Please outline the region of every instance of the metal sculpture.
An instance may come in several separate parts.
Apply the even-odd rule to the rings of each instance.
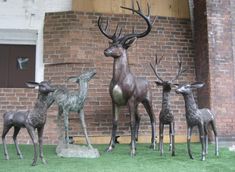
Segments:
[[[69,142],[69,138],[68,131],[69,122],[68,120],[69,112],[77,112],[80,116],[81,124],[83,129],[87,144],[91,149],[93,147],[92,146],[88,137],[86,125],[85,120],[84,111],[83,109],[85,101],[87,97],[88,87],[88,83],[92,77],[96,74],[96,70],[91,70],[85,72],[78,76],[74,77],[69,77],[68,80],[69,81],[75,82],[79,84],[80,91],[76,92],[70,92],[67,88],[63,87],[59,87],[54,91],[53,96],[55,101],[58,105],[59,106],[58,117],[64,116],[64,122],[65,138],[65,142],[68,146]]]
[[[176,76],[171,80],[164,80],[162,79],[157,71],[157,66],[161,61],[163,57],[163,56],[158,60],[157,56],[156,54],[155,67],[150,63],[150,65],[154,72],[156,76],[159,81],[157,81],[155,82],[157,86],[161,86],[163,88],[162,93],[162,108],[160,112],[159,119],[159,143],[160,155],[164,154],[163,153],[163,139],[164,129],[164,125],[169,125],[169,130],[170,144],[169,149],[172,153],[172,156],[175,156],[175,125],[174,116],[170,107],[170,93],[173,85],[174,87],[175,85],[174,81],[178,79],[178,77],[186,70],[183,70],[182,65],[182,59],[180,58],[178,58],[178,71]]]
[[[218,140],[216,128],[215,116],[211,111],[211,110],[206,108],[200,109],[198,109],[198,107],[195,101],[192,91],[192,89],[196,89],[200,88],[204,86],[204,82],[196,82],[192,84],[185,84],[180,86],[176,89],[176,93],[182,94],[184,98],[185,104],[186,113],[187,129],[187,141],[188,153],[190,158],[193,159],[190,146],[192,130],[193,126],[197,126],[199,130],[201,146],[202,146],[201,156],[201,160],[205,160],[206,154],[207,154],[208,144],[208,126],[211,125],[215,138],[215,155],[217,156],[219,155],[218,146]]]
[[[21,160],[23,157],[18,145],[17,138],[17,136],[21,128],[26,128],[32,140],[32,141],[34,148],[34,156],[32,164],[32,166],[36,165],[37,159],[37,152],[36,148],[37,144],[35,139],[35,129],[37,129],[38,135],[39,147],[40,155],[39,155],[43,163],[45,164],[46,162],[43,155],[43,134],[44,126],[46,122],[47,113],[47,109],[50,107],[53,102],[53,99],[49,93],[54,91],[54,88],[51,87],[50,83],[46,81],[43,81],[39,83],[35,82],[26,82],[27,86],[32,88],[39,87],[38,92],[38,97],[35,104],[33,109],[30,111],[31,110],[25,111],[7,112],[3,115],[4,127],[3,125],[2,141],[4,149],[4,155],[6,160],[10,159],[9,158],[9,157],[5,141],[5,137],[11,127],[14,127],[14,131],[13,138],[15,145],[17,153],[17,154]]]
[[[139,103],[143,104],[150,118],[151,122],[152,131],[151,146],[154,150],[156,145],[155,140],[156,135],[155,132],[155,116],[152,109],[152,100],[151,91],[147,80],[138,78],[131,72],[129,67],[127,55],[127,49],[139,38],[145,37],[151,30],[153,23],[150,22],[150,8],[148,4],[148,16],[144,15],[141,10],[138,2],[137,1],[138,10],[132,9],[133,8],[121,7],[121,8],[132,11],[132,12],[137,14],[144,19],[147,25],[147,29],[141,33],[134,33],[122,35],[122,29],[119,29],[119,26],[117,25],[115,33],[111,35],[107,33],[108,23],[108,19],[104,29],[102,28],[101,23],[101,16],[98,20],[98,25],[100,30],[103,35],[112,40],[109,47],[103,52],[106,57],[114,57],[113,72],[113,76],[111,81],[109,90],[112,99],[113,123],[112,133],[110,143],[106,151],[108,152],[112,151],[115,146],[116,134],[117,126],[119,115],[119,110],[121,106],[128,105],[130,114],[131,140],[131,156],[134,156],[136,153],[136,140],[138,136],[138,131],[140,119],[137,108]]]

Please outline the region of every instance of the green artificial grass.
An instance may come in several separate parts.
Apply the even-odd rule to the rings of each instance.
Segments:
[[[56,146],[52,145],[44,145],[44,155],[48,162],[47,165],[42,164],[39,158],[36,167],[31,166],[33,155],[33,145],[19,145],[24,156],[23,160],[18,159],[14,145],[8,145],[10,160],[6,161],[3,157],[2,144],[0,151],[2,158],[0,158],[0,172],[226,172],[235,171],[235,152],[231,152],[226,148],[221,148],[219,157],[214,156],[214,145],[209,145],[209,153],[205,161],[200,161],[200,144],[192,144],[192,151],[194,156],[194,160],[189,159],[187,152],[186,144],[176,144],[176,156],[172,157],[166,145],[164,149],[165,151],[162,157],[159,155],[159,151],[154,151],[148,148],[148,144],[137,144],[137,153],[136,157],[132,158],[129,155],[129,145],[123,144],[118,144],[112,153],[105,153],[104,150],[107,145],[93,145],[99,150],[101,154],[100,158],[94,159],[68,158],[61,158],[56,156],[55,151]]]

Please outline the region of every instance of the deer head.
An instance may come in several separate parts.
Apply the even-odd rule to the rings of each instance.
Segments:
[[[27,84],[26,85],[30,88],[34,88],[38,87],[38,91],[43,94],[50,94],[48,93],[53,92],[55,91],[55,87],[54,89],[50,84],[51,83],[47,81],[43,81],[39,83],[38,82],[30,81],[25,83]]]
[[[155,20],[151,23],[150,20],[150,9],[149,4],[147,4],[148,8],[148,15],[146,16],[143,14],[140,8],[138,1],[137,2],[138,10],[132,9],[134,8],[129,8],[121,6],[121,8],[132,11],[132,12],[137,14],[144,19],[147,25],[147,29],[144,32],[140,33],[135,33],[134,29],[133,28],[133,33],[129,34],[122,35],[122,28],[119,28],[119,25],[116,26],[116,29],[114,35],[107,33],[109,23],[107,19],[105,28],[102,28],[101,23],[102,18],[100,17],[99,16],[98,22],[98,26],[102,34],[111,40],[109,47],[105,50],[104,51],[105,56],[108,57],[118,58],[118,57],[122,56],[125,51],[126,50],[139,38],[146,37],[144,36],[148,35],[151,30],[152,26],[153,25]]]
[[[94,69],[92,70],[86,71],[81,74],[82,75],[77,76],[73,76],[68,78],[68,81],[75,82],[79,84],[80,80],[81,81],[87,82],[91,80],[96,73],[96,70]]]
[[[176,92],[176,93],[180,94],[184,94],[182,95],[186,94],[190,94],[194,88],[195,89],[202,88],[205,84],[202,82],[195,82],[191,84],[184,84],[177,87]]]
[[[161,86],[163,87],[163,91],[171,91],[172,86],[174,86],[178,85],[173,82],[178,79],[178,78],[182,73],[186,71],[186,70],[182,68],[182,58],[177,57],[178,65],[178,71],[175,77],[172,79],[168,81],[169,80],[163,80],[159,75],[157,69],[157,67],[160,63],[163,57],[163,55],[158,61],[158,58],[156,54],[155,63],[155,68],[150,62],[150,65],[156,76],[158,80],[159,81],[155,81],[155,82],[157,86]]]

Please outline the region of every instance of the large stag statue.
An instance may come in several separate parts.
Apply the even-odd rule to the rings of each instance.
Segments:
[[[160,62],[162,60],[163,56],[158,60],[157,56],[156,54],[155,67],[150,63],[151,67],[153,70],[156,76],[159,81],[155,81],[157,86],[161,86],[163,88],[162,93],[162,108],[160,112],[159,119],[159,143],[160,155],[164,154],[163,153],[163,139],[164,129],[164,125],[169,125],[169,129],[170,145],[169,150],[172,152],[172,156],[175,156],[175,125],[174,116],[170,107],[170,93],[173,85],[174,87],[175,85],[174,81],[178,79],[178,78],[184,71],[182,68],[182,59],[180,58],[178,58],[178,66],[179,66],[177,74],[172,80],[164,80],[162,79],[157,71],[157,66]]]
[[[23,157],[18,145],[17,138],[17,136],[21,128],[26,128],[29,134],[31,139],[34,146],[34,156],[32,164],[33,166],[36,165],[37,159],[37,145],[35,133],[35,129],[37,129],[38,136],[39,146],[40,157],[43,163],[46,163],[46,160],[44,159],[43,152],[43,136],[44,126],[46,122],[47,112],[47,110],[51,105],[54,101],[50,93],[54,91],[54,89],[50,84],[50,83],[46,81],[43,81],[39,83],[35,82],[28,82],[26,83],[28,87],[34,88],[35,87],[39,87],[38,90],[38,96],[33,109],[32,110],[24,111],[11,111],[4,113],[3,118],[4,125],[3,127],[2,140],[4,151],[4,155],[6,160],[10,159],[9,158],[9,157],[5,141],[5,137],[9,130],[13,127],[14,127],[14,131],[13,138],[15,145],[17,153],[17,154],[21,160]]]
[[[134,156],[136,153],[136,132],[137,134],[140,119],[137,108],[139,103],[143,104],[150,118],[151,122],[152,131],[151,146],[154,150],[156,145],[155,140],[156,135],[155,132],[155,117],[152,108],[152,100],[151,91],[147,80],[137,78],[130,70],[128,62],[127,54],[127,50],[137,39],[148,35],[151,30],[153,23],[150,22],[150,8],[148,4],[148,16],[145,16],[140,9],[138,2],[137,1],[138,10],[133,9],[125,7],[121,7],[121,8],[132,11],[132,12],[137,14],[144,19],[147,25],[147,29],[141,33],[134,33],[122,35],[121,33],[122,29],[119,29],[119,26],[117,25],[115,33],[111,35],[107,33],[108,23],[108,19],[104,29],[101,25],[101,17],[99,17],[98,22],[99,28],[103,35],[112,40],[109,47],[103,52],[106,57],[114,57],[113,72],[113,77],[110,84],[110,94],[112,99],[113,115],[113,125],[111,138],[110,143],[106,151],[108,152],[112,151],[115,146],[116,134],[117,127],[119,115],[119,110],[121,106],[128,105],[130,114],[131,140],[131,156]]]
[[[176,93],[182,94],[184,98],[185,103],[186,115],[187,127],[188,125],[187,132],[187,139],[188,153],[191,159],[193,159],[190,146],[192,130],[193,126],[197,126],[199,130],[200,138],[202,149],[201,156],[201,160],[205,160],[205,157],[207,153],[208,143],[208,125],[211,125],[215,138],[215,155],[217,156],[219,155],[218,148],[218,140],[217,133],[216,129],[215,116],[211,111],[211,110],[206,108],[200,109],[198,109],[198,107],[195,101],[192,91],[192,89],[196,89],[200,88],[204,86],[204,83],[200,82],[196,82],[192,84],[184,84],[180,86],[176,89]]]

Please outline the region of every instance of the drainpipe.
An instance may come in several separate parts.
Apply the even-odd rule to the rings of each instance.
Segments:
[[[188,0],[189,10],[190,13],[191,27],[192,32],[193,44],[195,40],[194,41],[195,36],[194,27],[194,0]]]

